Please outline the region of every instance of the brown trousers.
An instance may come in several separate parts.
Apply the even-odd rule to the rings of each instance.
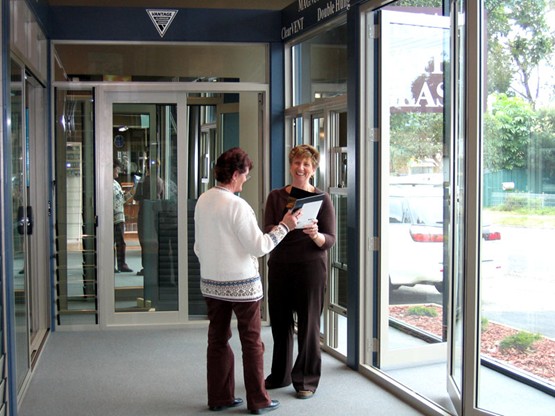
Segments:
[[[274,343],[273,350],[271,373],[267,379],[268,383],[276,387],[286,386],[292,383],[296,391],[305,390],[316,391],[321,375],[320,320],[326,287],[326,266],[324,261],[320,259],[302,263],[283,263],[273,262],[270,258],[269,265],[269,290],[268,295],[271,326]],[[297,319],[297,329],[298,355],[293,365],[293,348],[294,316],[295,312]]]
[[[264,386],[264,372],[263,363],[264,345],[261,339],[260,301],[250,302],[234,302],[205,298],[208,309],[208,317],[210,322],[208,332],[207,369],[208,407],[223,406],[231,404],[235,397],[234,362],[234,354],[228,342],[232,335],[230,324],[233,311],[237,318],[239,335],[242,347],[243,368],[244,380],[247,396],[247,407],[251,410],[256,410],[268,406],[271,400]]]

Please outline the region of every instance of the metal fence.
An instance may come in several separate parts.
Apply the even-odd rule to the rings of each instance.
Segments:
[[[526,169],[509,170],[485,173],[483,181],[483,207],[489,207],[498,206],[503,204],[518,207],[538,208],[555,206],[555,185],[550,178],[535,177]]]

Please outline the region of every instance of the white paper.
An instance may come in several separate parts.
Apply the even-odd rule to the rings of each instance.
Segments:
[[[302,205],[300,218],[299,216],[296,229],[300,229],[304,228],[312,223],[316,219],[321,206],[323,201],[319,200],[320,201],[309,202]]]

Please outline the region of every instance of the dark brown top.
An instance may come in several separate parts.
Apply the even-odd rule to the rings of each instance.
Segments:
[[[295,263],[299,262],[303,262],[320,258],[326,261],[327,255],[327,251],[335,242],[335,214],[333,205],[329,195],[325,193],[324,201],[317,217],[318,221],[318,231],[325,236],[325,242],[322,247],[318,247],[312,239],[300,229],[291,230],[287,235],[270,254],[270,261]],[[268,232],[281,221],[287,209],[287,205],[291,200],[290,195],[286,190],[287,186],[270,192],[266,202],[264,227],[266,232]],[[322,193],[320,189],[315,189],[315,193]]]

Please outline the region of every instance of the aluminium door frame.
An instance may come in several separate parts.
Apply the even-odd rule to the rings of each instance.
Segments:
[[[151,104],[177,104],[178,120],[186,120],[187,93],[232,93],[255,92],[263,95],[264,120],[261,147],[261,188],[264,195],[269,191],[269,167],[270,163],[269,144],[269,86],[265,84],[251,83],[118,83],[95,83],[95,114],[96,158],[97,202],[98,230],[97,234],[99,241],[106,241],[106,237],[113,234],[111,204],[101,204],[106,198],[107,189],[111,190],[112,179],[112,144],[111,135],[112,105],[119,102],[124,103],[143,102],[142,97],[148,97]],[[112,244],[98,244],[98,287],[99,301],[98,305],[99,327],[103,329],[126,326],[139,327],[149,327],[155,325],[183,326],[191,323],[188,312],[188,289],[186,284],[179,285],[179,302],[178,311],[168,311],[152,313],[136,312],[115,313],[113,273],[113,255]],[[188,129],[186,125],[178,128],[178,160],[188,160],[186,133]],[[186,276],[187,246],[182,244],[179,246],[180,262],[186,262],[179,265],[181,279]],[[178,206],[185,207],[187,203],[185,192],[178,192]],[[183,222],[178,225],[179,235],[186,235],[188,225]],[[183,183],[187,183],[187,172],[178,167],[179,176]]]

